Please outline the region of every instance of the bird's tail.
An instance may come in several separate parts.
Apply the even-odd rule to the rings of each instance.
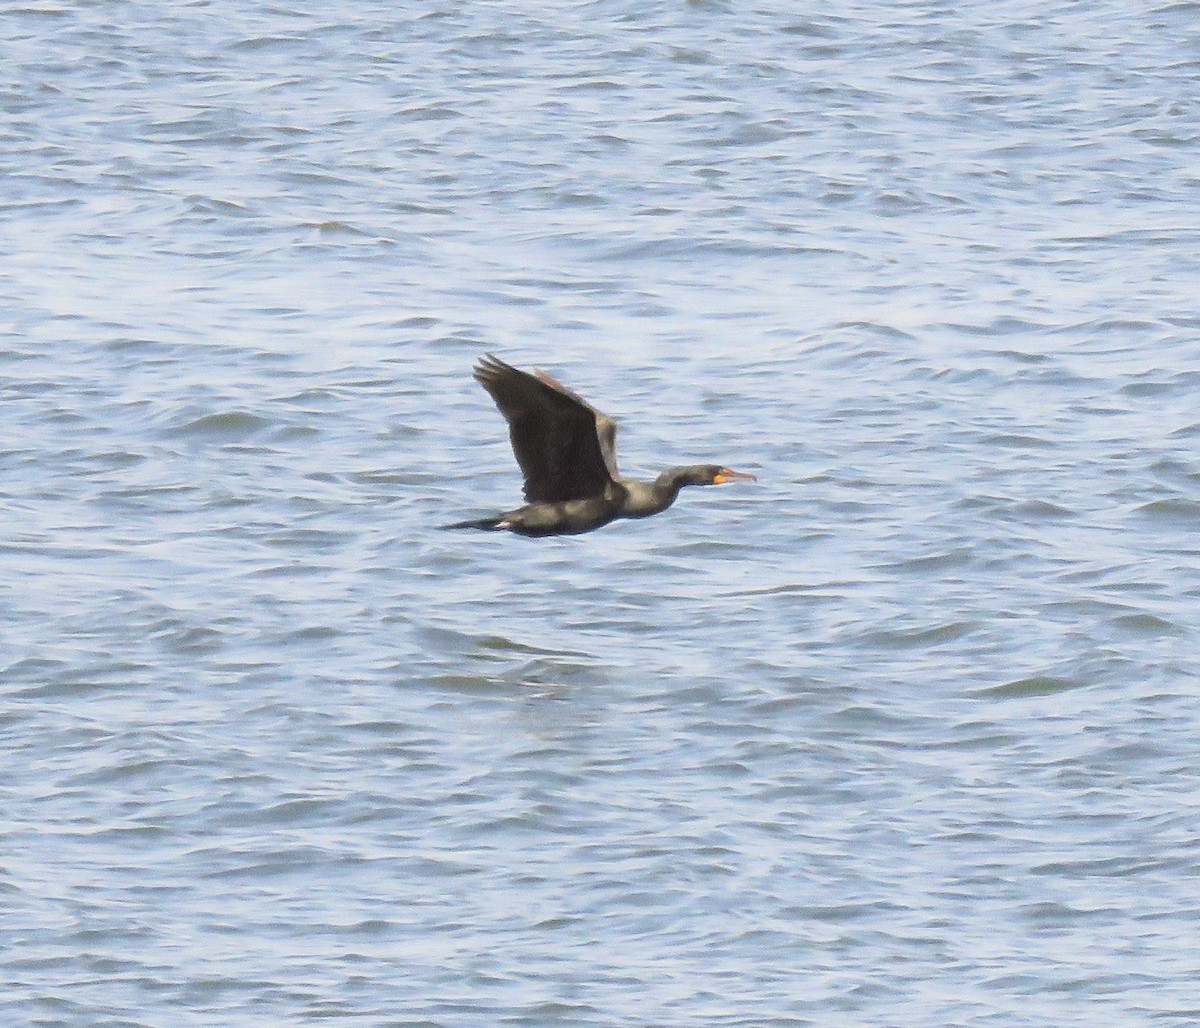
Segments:
[[[496,530],[505,527],[503,514],[480,519],[473,519],[440,526],[443,530],[469,529],[488,530]]]

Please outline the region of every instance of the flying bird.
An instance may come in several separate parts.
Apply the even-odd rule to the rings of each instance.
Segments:
[[[525,505],[506,513],[442,526],[448,529],[500,530],[533,537],[589,532],[619,518],[643,518],[662,512],[674,502],[682,487],[716,485],[734,481],[756,481],[755,476],[718,465],[692,465],[665,470],[651,484],[624,478],[618,473],[615,449],[616,423],[539,368],[530,373],[517,369],[489,354],[478,361],[473,376],[489,393],[508,422],[512,447],[524,478]]]

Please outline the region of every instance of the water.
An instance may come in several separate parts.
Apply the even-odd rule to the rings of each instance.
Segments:
[[[10,1024],[1183,1025],[1200,1021],[1197,583],[1200,476],[1197,5],[599,3],[544,6],[352,3],[321,11],[215,1],[184,4],[4,5],[0,316],[4,425],[0,596],[4,811],[0,826],[0,1004]],[[710,459],[759,473],[758,485],[690,491],[664,516],[560,541],[438,533],[433,525],[514,505],[519,484],[500,418],[468,372],[484,350],[555,373],[619,420],[626,473]]]

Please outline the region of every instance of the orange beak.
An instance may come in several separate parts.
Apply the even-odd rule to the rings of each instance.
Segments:
[[[714,477],[713,484],[722,484],[733,481],[757,481],[756,477],[752,474],[734,471],[723,467]]]

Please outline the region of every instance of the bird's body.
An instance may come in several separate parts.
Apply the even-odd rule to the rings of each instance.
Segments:
[[[584,533],[603,526],[621,515],[621,503],[604,497],[528,504],[505,514],[444,526],[448,528],[475,528],[489,530],[507,530],[521,535],[533,537]]]
[[[619,518],[641,518],[662,512],[672,504],[683,486],[720,484],[727,481],[751,480],[755,477],[715,465],[696,465],[674,468],[658,476],[652,484],[621,477],[617,469],[615,449],[616,423],[543,372],[526,373],[488,355],[479,362],[473,375],[488,392],[509,424],[513,450],[525,478],[526,505],[504,514],[452,524],[444,527],[503,530],[534,537],[588,532]]]

